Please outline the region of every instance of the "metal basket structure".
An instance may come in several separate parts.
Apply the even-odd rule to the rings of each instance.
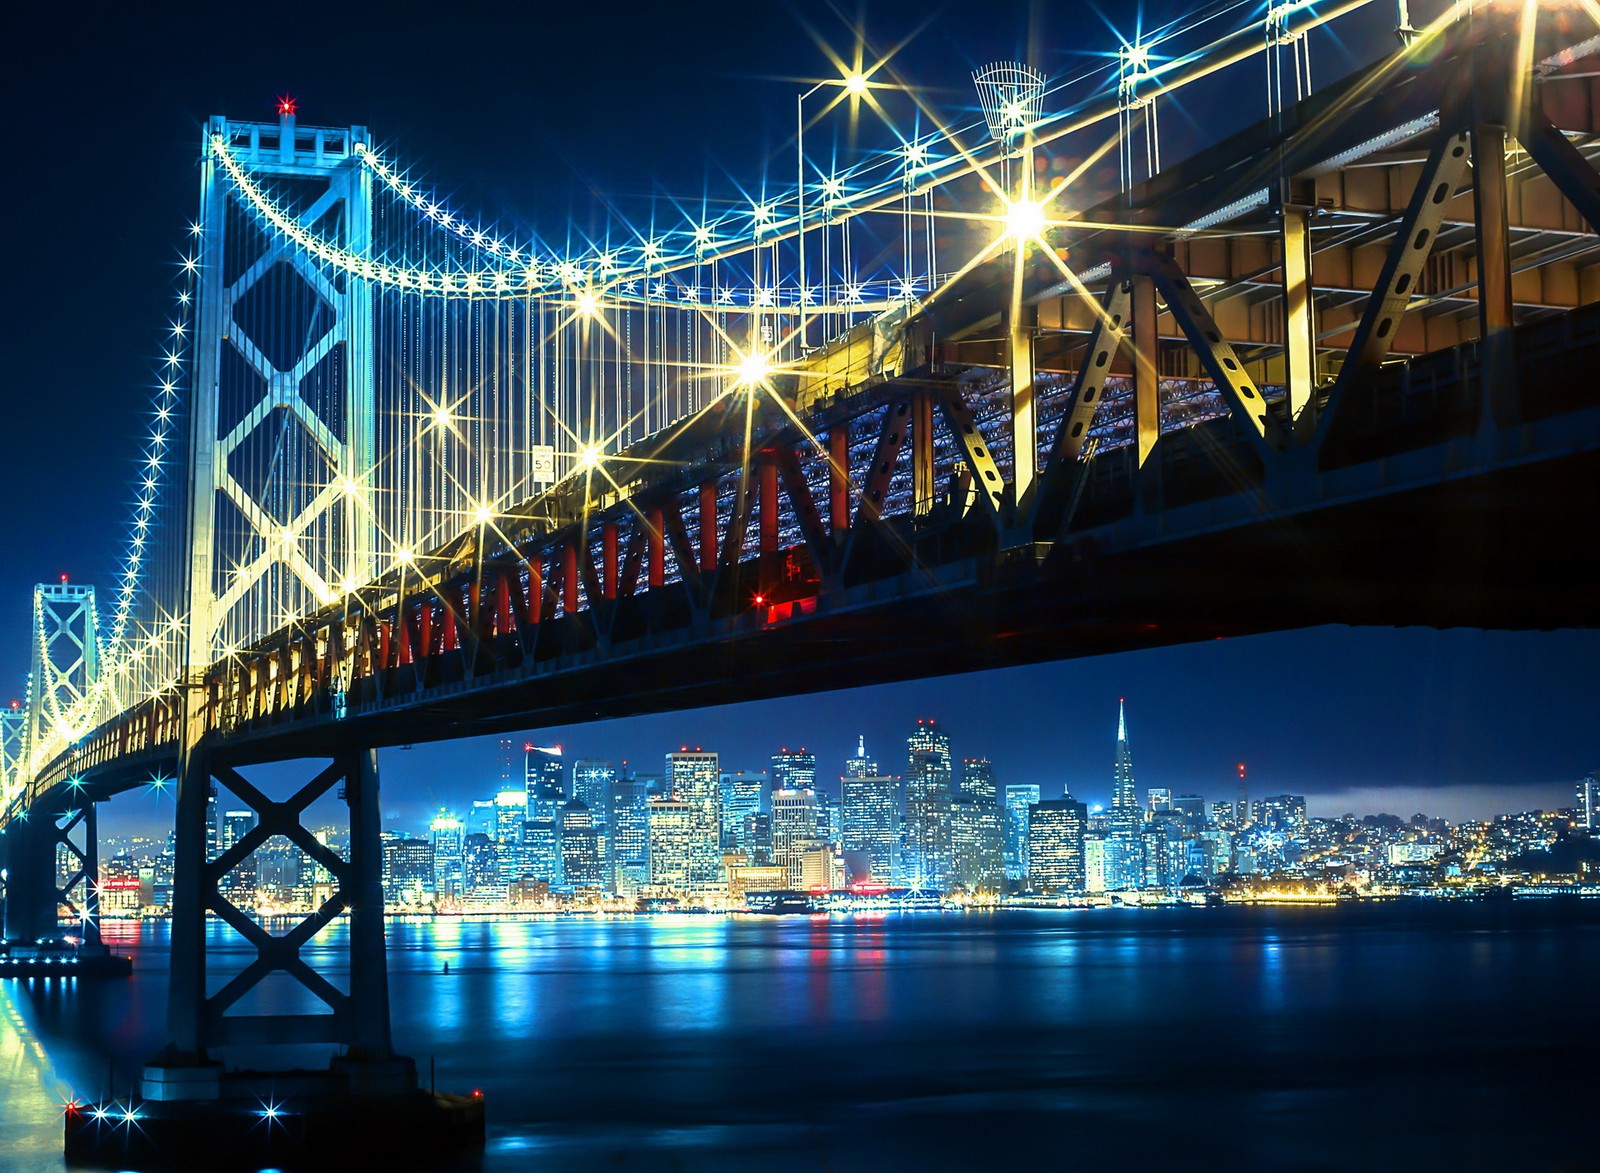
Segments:
[[[973,79],[989,131],[995,141],[1003,144],[1039,119],[1047,79],[1044,73],[1022,62],[995,62],[973,72]]]

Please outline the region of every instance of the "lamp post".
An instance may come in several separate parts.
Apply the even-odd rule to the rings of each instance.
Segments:
[[[859,96],[869,87],[866,77],[859,72],[852,72],[842,79],[820,81],[797,97],[797,236],[799,296],[798,346],[803,351],[807,346],[807,321],[805,305],[806,276],[805,219],[804,101],[823,88],[832,85],[842,86],[851,96]]]

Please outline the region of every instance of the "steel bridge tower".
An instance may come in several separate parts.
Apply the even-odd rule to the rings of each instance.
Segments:
[[[56,738],[69,745],[97,722],[100,649],[95,587],[63,581],[35,586],[30,690],[26,708],[7,710],[0,742],[0,777],[12,782],[25,780],[33,767],[28,759],[36,748]],[[90,951],[99,947],[99,870],[96,804],[77,786],[68,786],[47,801],[38,802],[7,825],[3,842],[6,877],[5,937],[14,940],[30,940],[54,934],[63,907],[77,919],[80,934]]]
[[[209,666],[373,577],[375,526],[360,498],[374,467],[372,291],[357,275],[310,255],[284,226],[290,221],[349,254],[366,255],[371,243],[371,178],[357,154],[365,129],[300,128],[287,108],[277,125],[210,119],[203,146],[193,404],[189,474],[185,726],[178,778],[167,1048],[144,1069],[143,1094],[150,1101],[201,1101],[259,1096],[283,1073],[224,1074],[217,1048],[325,1045],[339,1053],[323,1076],[297,1072],[297,1086],[326,1092],[405,1093],[415,1090],[415,1065],[390,1051],[376,753],[351,746],[313,768],[309,780],[284,799],[272,798],[241,772],[264,759],[228,746],[223,729],[207,732],[203,681]],[[275,835],[285,838],[333,877],[335,892],[322,906],[285,935],[270,934],[230,899],[225,877]],[[256,951],[252,962],[213,992],[207,975],[207,913],[213,913]],[[207,804],[217,784],[254,812],[257,825],[215,859],[208,853]],[[300,956],[300,949],[343,912],[348,912],[348,988],[342,990]],[[350,850],[344,859],[317,840],[300,820],[308,806],[336,787],[349,808]],[[326,1012],[239,1014],[241,1001],[265,980],[287,978],[311,994]],[[264,223],[234,189],[243,181],[257,185],[284,215],[285,223]]]
[[[290,111],[276,125],[211,118],[203,143],[190,453],[188,476],[187,669],[191,677],[209,667],[227,646],[245,646],[331,599],[336,588],[370,581],[374,567],[374,523],[356,491],[369,485],[375,461],[371,290],[365,281],[318,262],[280,227],[262,222],[236,195],[219,147],[296,223],[349,253],[366,254],[371,236],[371,176],[356,154],[366,129],[298,128]]]

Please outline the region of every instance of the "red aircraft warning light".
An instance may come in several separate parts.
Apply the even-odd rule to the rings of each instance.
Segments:
[[[288,94],[277,97],[277,112],[282,117],[293,117],[297,110],[297,100]]]

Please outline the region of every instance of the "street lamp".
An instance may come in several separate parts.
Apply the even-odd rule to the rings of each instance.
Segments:
[[[840,85],[851,97],[858,97],[870,87],[867,77],[859,71],[852,71],[839,80],[825,79],[797,96],[797,235],[799,295],[798,343],[801,351],[807,347],[807,319],[805,309],[806,269],[805,232],[805,168],[803,138],[805,125],[803,111],[803,102],[825,86]]]

